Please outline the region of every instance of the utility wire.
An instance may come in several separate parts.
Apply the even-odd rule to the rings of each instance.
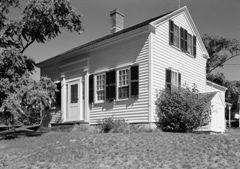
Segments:
[[[237,65],[235,66],[240,65],[240,63],[238,64],[223,64],[223,66],[228,65],[226,66],[231,65]]]

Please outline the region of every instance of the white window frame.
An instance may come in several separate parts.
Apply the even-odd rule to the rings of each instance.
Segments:
[[[131,80],[130,81],[131,77],[130,67],[125,67],[117,70],[116,69],[117,77],[117,82],[116,86],[117,86],[116,96],[116,100],[118,101],[127,100],[131,97],[130,92],[131,94],[131,84],[130,86]],[[119,75],[120,73],[119,72],[124,70],[128,70],[128,85],[126,85],[120,86],[120,82]],[[119,88],[121,87],[125,87],[128,86],[128,97],[126,98],[119,98]]]
[[[94,77],[94,103],[103,103],[105,101],[106,95],[106,74],[105,72],[103,73],[95,74]],[[100,76],[104,76],[103,89],[98,89],[97,78],[98,77]],[[102,100],[98,100],[98,92],[100,92],[103,91],[103,98]]]
[[[179,71],[173,70],[171,68],[171,85],[177,87],[178,88],[180,86],[179,81]]]
[[[188,33],[187,36],[187,53],[190,53],[188,54],[193,55],[193,35],[192,35]],[[189,39],[190,37],[190,41],[189,43]],[[189,48],[190,46],[190,50],[189,52]]]

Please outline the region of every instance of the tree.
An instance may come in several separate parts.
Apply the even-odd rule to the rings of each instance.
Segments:
[[[215,74],[207,74],[207,79],[222,86],[225,86],[226,81],[225,77],[223,73],[219,73],[219,72]]]
[[[32,112],[44,113],[46,109],[51,107],[51,103],[55,101],[55,93],[56,87],[52,81],[47,78],[42,78],[38,83],[30,78],[30,74],[34,71],[35,63],[32,59],[24,55],[25,50],[34,43],[44,43],[58,36],[62,30],[74,31],[80,33],[83,31],[81,23],[81,16],[75,13],[68,0],[29,0],[25,5],[18,0],[2,0],[0,4],[0,80],[0,116],[8,122],[24,116],[27,117]],[[20,11],[20,17],[16,19],[12,19],[8,17],[11,8],[18,8]]]
[[[216,37],[210,36],[205,34],[202,39],[208,52],[210,58],[207,61],[206,70],[207,74],[213,73],[212,72],[212,71],[219,67],[223,67],[226,62],[240,55],[240,44],[238,40],[234,39],[228,39],[221,37]]]

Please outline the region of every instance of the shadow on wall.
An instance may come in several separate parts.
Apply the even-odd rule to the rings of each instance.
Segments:
[[[124,105],[126,109],[129,108],[134,105],[134,104],[137,100],[137,98],[128,98],[130,99],[119,101],[110,101],[112,102],[105,101],[104,103],[90,104],[90,110],[92,110],[94,108],[99,108],[99,106],[102,110],[103,111],[107,111],[112,109],[116,106],[122,106]]]

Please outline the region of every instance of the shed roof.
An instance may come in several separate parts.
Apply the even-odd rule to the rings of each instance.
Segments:
[[[206,99],[208,103],[209,102],[210,102],[218,92],[208,92],[206,93],[200,93],[199,96],[201,99]]]

